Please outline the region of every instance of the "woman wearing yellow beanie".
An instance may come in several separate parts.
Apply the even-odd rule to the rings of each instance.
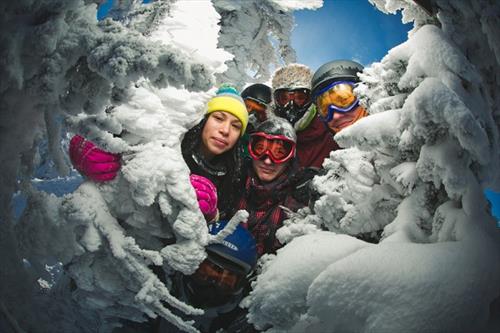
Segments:
[[[241,146],[237,144],[245,132],[248,122],[248,113],[245,105],[239,93],[235,88],[228,85],[222,85],[215,96],[207,102],[207,113],[201,122],[186,133],[181,146],[184,159],[193,174],[202,176],[212,181],[216,187],[218,200],[217,207],[219,208],[220,218],[228,218],[232,217],[236,205],[235,198],[241,187],[241,172],[242,168],[241,153]]]
[[[221,218],[232,217],[234,208],[236,205],[235,198],[241,187],[241,180],[242,164],[240,156],[242,148],[237,144],[245,132],[248,122],[248,114],[244,103],[237,90],[231,86],[223,85],[217,92],[216,96],[209,100],[207,107],[207,113],[200,123],[188,131],[182,141],[181,148],[183,157],[192,174],[191,181],[197,195],[201,210],[208,221],[215,219],[219,211]],[[97,182],[106,182],[115,178],[121,167],[120,156],[97,148],[93,143],[78,135],[73,138],[70,147],[71,161],[83,175]],[[91,147],[99,155],[86,154],[85,147]],[[99,170],[98,175],[91,174],[91,170]]]

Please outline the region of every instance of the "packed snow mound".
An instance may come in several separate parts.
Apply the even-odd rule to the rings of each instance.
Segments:
[[[374,331],[395,332],[419,332],[426,331],[449,332],[468,332],[483,329],[489,317],[489,306],[499,292],[498,286],[491,283],[491,276],[499,277],[500,267],[483,258],[492,259],[491,253],[499,250],[488,240],[487,244],[450,242],[429,244],[395,243],[386,243],[363,249],[332,264],[319,275],[310,286],[307,297],[309,311],[296,325],[296,331],[341,331],[370,332]]]
[[[255,284],[254,289],[242,305],[249,306],[250,313],[249,320],[258,328],[271,328],[265,332],[323,332],[330,331],[353,332],[370,332],[374,331],[395,332],[405,331],[412,332],[432,331],[443,332],[455,331],[462,332],[474,331],[484,327],[491,303],[500,290],[490,279],[500,274],[500,266],[491,264],[490,259],[498,249],[485,234],[477,233],[463,242],[446,242],[430,244],[400,243],[389,242],[373,245],[345,235],[338,235],[328,232],[320,232],[296,238],[278,252],[277,256],[267,261]],[[476,233],[471,229],[469,235]]]
[[[306,297],[310,286],[321,273],[331,264],[360,249],[372,245],[349,236],[320,231],[316,233],[296,238],[285,247],[278,251],[278,256],[269,256],[256,280],[256,287],[242,304],[251,306],[249,319],[257,328],[262,329],[269,323],[282,328],[290,328],[307,309]]]

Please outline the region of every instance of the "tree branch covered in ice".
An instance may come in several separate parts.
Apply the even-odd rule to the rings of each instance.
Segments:
[[[249,309],[250,320],[259,328],[269,328],[267,332],[296,331],[408,331],[484,331],[499,313],[490,313],[490,304],[500,301],[499,232],[484,193],[485,188],[499,189],[500,182],[500,124],[498,116],[500,89],[500,63],[494,38],[500,26],[500,5],[485,1],[471,3],[439,0],[430,2],[438,7],[437,17],[431,18],[413,2],[374,0],[378,8],[387,12],[403,11],[403,20],[416,22],[408,41],[390,50],[381,62],[368,66],[360,76],[362,81],[357,91],[370,114],[334,137],[345,150],[334,151],[324,163],[325,174],[314,179],[314,187],[321,194],[311,210],[307,208],[294,215],[277,234],[282,241],[289,242],[274,258],[268,259],[245,304]],[[372,245],[338,233],[365,237],[368,232],[380,244]],[[306,267],[293,263],[302,256]],[[376,231],[383,231],[381,240]],[[333,232],[318,231],[322,228]]]
[[[13,288],[1,293],[6,298],[20,288],[27,289],[26,297],[37,289],[35,281],[12,285],[16,279],[25,275],[21,266],[23,256],[31,262],[31,277],[46,276],[43,263],[50,260],[65,263],[69,284],[60,288],[66,298],[72,297],[72,307],[81,309],[82,315],[77,321],[91,331],[93,326],[84,324],[86,319],[105,330],[119,325],[119,318],[141,321],[160,315],[184,330],[193,331],[191,324],[172,314],[171,307],[189,314],[201,313],[171,296],[167,287],[152,270],[150,265],[191,274],[206,256],[204,248],[208,240],[204,219],[199,211],[193,190],[189,185],[188,171],[180,152],[180,137],[198,119],[208,95],[205,91],[213,85],[215,72],[222,69],[228,54],[220,50],[213,59],[204,62],[177,44],[158,43],[159,37],[154,38],[119,22],[108,19],[98,23],[96,19],[96,5],[79,1],[63,2],[45,1],[34,5],[27,1],[3,6],[3,57],[12,60],[14,66],[2,67],[3,80],[0,92],[6,110],[2,114],[2,154],[12,157],[2,169],[2,218],[2,237],[11,238],[2,244],[13,257],[8,276],[2,283]],[[93,140],[105,149],[123,154],[123,175],[116,181],[89,192],[90,187],[82,186],[78,192],[62,201],[44,195],[29,185],[29,173],[34,142],[44,133],[48,134],[50,152],[60,171],[67,170],[66,160],[60,146],[62,116],[73,130]],[[26,172],[24,187],[30,205],[14,233],[10,221],[8,205],[15,183],[21,155]],[[168,14],[172,10],[172,1],[157,4],[126,22],[130,23],[153,18],[165,25],[177,25],[178,19]],[[30,301],[8,303],[10,310],[18,314],[29,310]],[[38,320],[39,326],[50,325],[40,313],[22,326],[29,328]],[[214,9],[207,20],[218,21]],[[208,31],[217,36],[216,28]]]
[[[241,88],[247,83],[252,82],[266,82],[270,77],[270,66],[279,66],[282,62],[291,63],[296,61],[295,51],[291,46],[291,32],[294,26],[293,11],[300,9],[315,9],[322,6],[322,0],[294,1],[262,0],[233,1],[227,0],[214,0],[215,7],[221,16],[221,33],[218,45],[231,53],[235,56],[228,64],[228,70],[217,77],[219,82],[230,82]]]
[[[106,20],[96,22],[97,1],[69,1],[24,1],[0,5],[2,58],[0,91],[2,103],[0,153],[10,158],[2,165],[0,202],[1,206],[1,250],[12,255],[2,262],[6,274],[2,275],[0,294],[5,303],[4,315],[11,319],[9,325],[31,330],[54,331],[54,325],[66,331],[77,328],[81,332],[108,331],[122,324],[122,319],[140,322],[160,316],[186,331],[196,331],[191,322],[178,317],[180,312],[195,317],[202,313],[170,295],[170,275],[174,270],[190,275],[206,256],[204,245],[218,241],[247,216],[239,212],[221,235],[210,238],[188,177],[189,171],[181,155],[180,142],[185,132],[200,120],[216,79],[228,68],[225,62],[241,54],[239,48],[223,49],[227,44],[218,45],[222,21],[224,39],[233,40],[243,32],[249,35],[258,31],[249,29],[225,29],[233,13],[209,1],[158,1],[145,5],[135,0],[115,2]],[[38,160],[46,146],[61,175],[69,170],[61,139],[67,143],[67,129],[94,141],[99,147],[122,155],[122,170],[113,182],[99,185],[84,183],[75,193],[59,198],[36,189],[30,182]],[[242,2],[239,6],[252,8],[262,25],[252,47],[258,48],[244,57],[234,75],[245,79],[251,63],[263,75],[269,73],[268,53],[273,49],[268,34],[272,32],[280,45],[274,63],[292,55],[289,36],[292,26],[290,10],[272,2]],[[27,208],[14,228],[10,206],[12,195],[19,188],[27,198]],[[58,261],[64,265],[64,274],[57,282],[45,264],[57,265]],[[35,309],[43,307],[52,309],[49,315]],[[38,298],[39,284],[47,287]],[[60,313],[63,319],[54,318],[53,313]],[[273,14],[282,10],[281,18]]]

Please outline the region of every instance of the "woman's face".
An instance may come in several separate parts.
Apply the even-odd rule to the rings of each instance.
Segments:
[[[278,176],[282,174],[289,162],[282,163],[278,164],[273,162],[266,154],[265,157],[261,159],[252,161],[253,168],[258,177],[261,181],[266,183],[275,180]]]
[[[203,128],[201,136],[202,138],[202,152],[208,160],[227,151],[234,147],[240,136],[242,125],[241,121],[236,117],[228,112],[220,111],[214,111],[209,116]]]

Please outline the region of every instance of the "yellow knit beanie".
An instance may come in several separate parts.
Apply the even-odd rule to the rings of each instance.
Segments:
[[[215,97],[209,100],[207,107],[207,115],[215,111],[224,111],[230,113],[239,119],[242,123],[242,127],[240,136],[244,135],[248,122],[248,112],[244,103],[244,102],[239,93],[235,88],[229,85],[222,85],[218,90]]]

